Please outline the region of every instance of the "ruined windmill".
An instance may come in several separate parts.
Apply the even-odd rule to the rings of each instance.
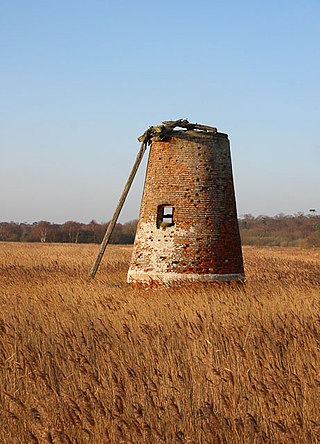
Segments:
[[[206,282],[244,280],[244,274],[241,245],[237,217],[230,151],[228,136],[219,132],[213,127],[190,123],[186,120],[164,121],[162,125],[150,127],[139,139],[142,143],[140,150],[116,210],[103,240],[99,253],[90,273],[90,277],[94,277],[101,261],[103,254],[144,153],[149,145],[150,150],[142,200],[133,253],[128,273],[128,283],[149,284],[154,282],[167,284],[179,281],[195,281]]]

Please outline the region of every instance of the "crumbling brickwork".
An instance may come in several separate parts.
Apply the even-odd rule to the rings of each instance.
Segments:
[[[175,131],[164,141],[153,142],[150,151],[139,219],[132,258],[128,274],[128,282],[146,283],[155,281],[166,283],[178,280],[216,281],[221,280],[229,281],[243,279],[244,275],[241,245],[237,217],[230,151],[228,135],[220,133],[211,133],[190,130],[186,131]],[[172,215],[159,220],[163,215],[163,208]]]

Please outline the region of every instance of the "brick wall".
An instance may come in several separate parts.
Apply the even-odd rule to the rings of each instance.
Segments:
[[[241,246],[237,218],[229,142],[227,134],[190,131],[175,131],[172,136],[165,141],[152,143],[150,150],[144,189],[133,254],[128,275],[128,282],[147,282],[149,279],[166,282],[179,279],[186,279],[206,281],[215,280],[231,280],[243,278],[243,266]],[[157,228],[158,208],[161,204],[174,207],[173,225]]]

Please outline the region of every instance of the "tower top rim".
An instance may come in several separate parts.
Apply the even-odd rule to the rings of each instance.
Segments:
[[[174,130],[162,140],[154,139],[152,139],[152,143],[157,142],[167,142],[172,138],[178,138],[183,139],[194,140],[199,139],[197,140],[220,139],[228,139],[228,134],[220,132],[206,132],[194,130]]]

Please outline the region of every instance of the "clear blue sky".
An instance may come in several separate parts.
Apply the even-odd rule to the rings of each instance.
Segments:
[[[165,120],[183,118],[215,126],[230,136],[239,216],[245,213],[272,215],[282,212],[292,214],[314,207],[320,212],[320,135],[320,4],[319,0],[242,0],[156,1],[102,0],[0,0],[0,190],[0,221],[30,222],[44,220],[60,223],[70,219],[88,223],[92,218],[102,222],[110,219],[139,147],[137,137],[149,126]],[[138,217],[144,172],[141,168],[120,218],[122,222]]]

